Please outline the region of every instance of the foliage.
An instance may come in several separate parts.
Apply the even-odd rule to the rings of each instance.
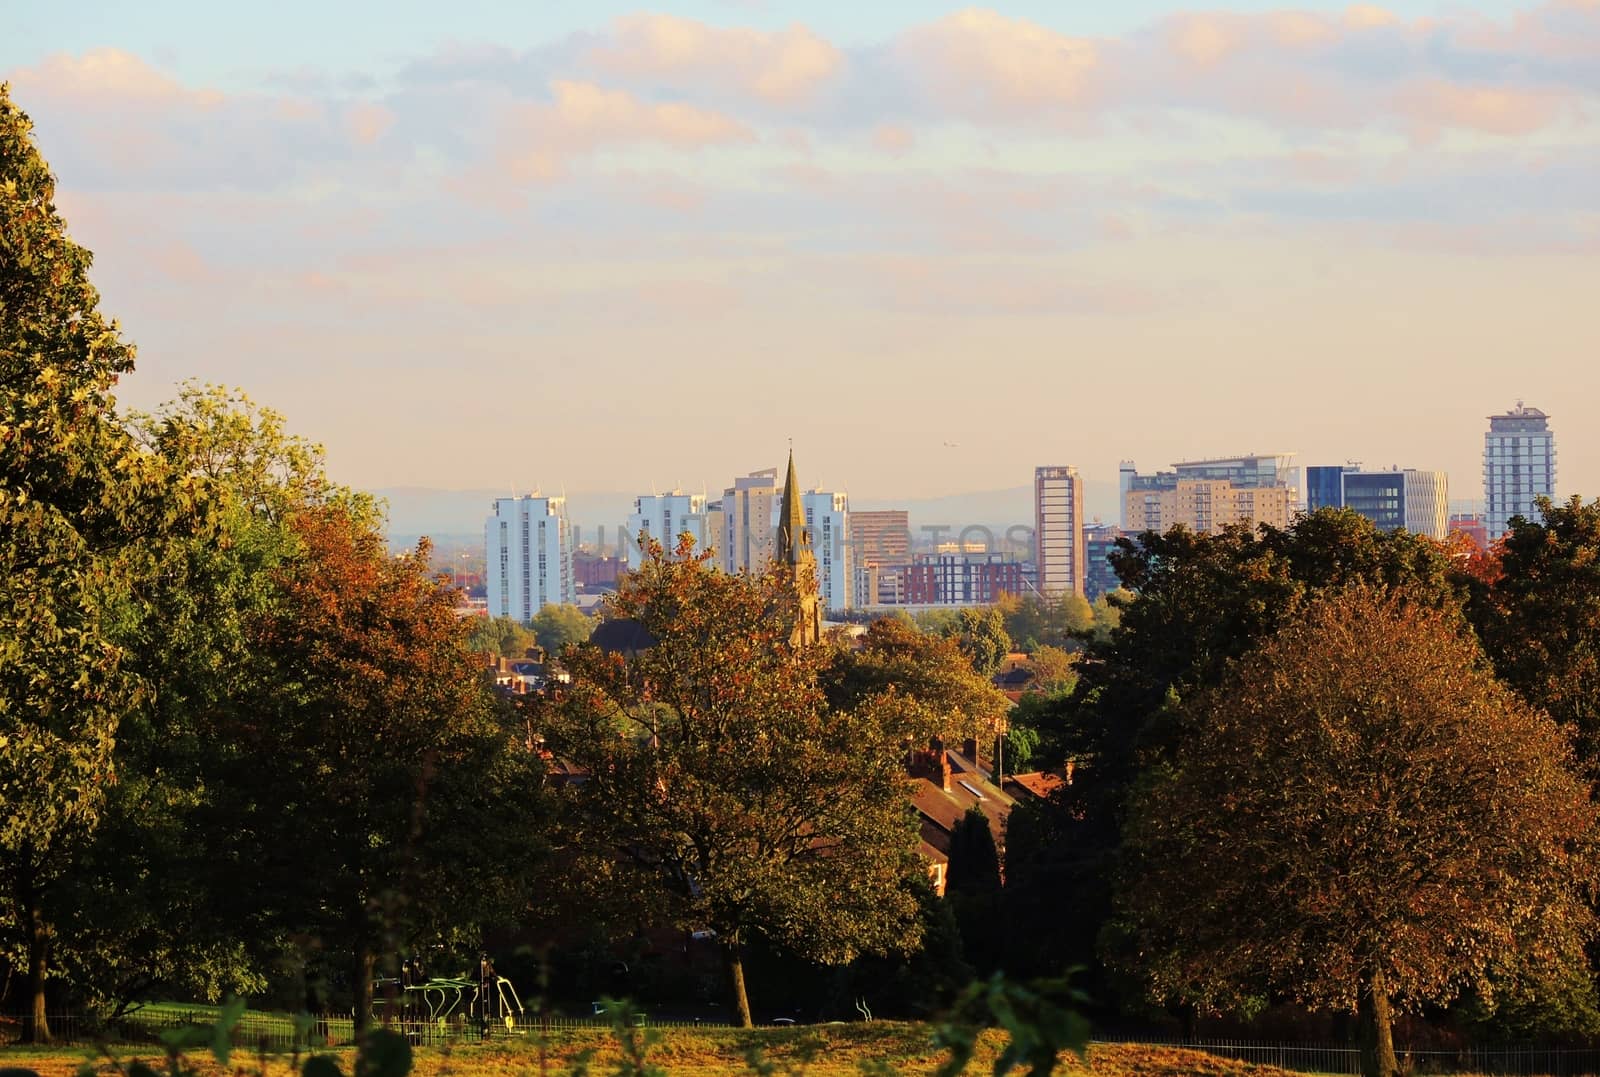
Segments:
[[[305,510],[291,520],[299,548],[271,574],[280,601],[252,625],[251,642],[262,658],[256,671],[265,687],[248,711],[226,714],[220,740],[226,752],[215,777],[229,796],[219,807],[226,816],[254,821],[239,834],[232,861],[259,872],[255,900],[267,926],[322,940],[328,949],[348,956],[356,1020],[366,1021],[375,960],[510,914],[538,860],[539,769],[532,753],[512,740],[510,724],[466,648],[450,594],[429,576],[426,541],[406,556],[389,557],[379,534],[341,505]]]
[[[1595,877],[1591,837],[1596,815],[1585,788],[1570,772],[1571,752],[1557,727],[1494,679],[1460,617],[1358,583],[1311,599],[1213,686],[1185,705],[1196,733],[1148,781],[1134,805],[1127,838],[1131,850],[1120,901],[1135,948],[1128,957],[1158,999],[1181,999],[1211,1011],[1231,1007],[1264,988],[1283,991],[1307,1006],[1359,1010],[1367,1035],[1367,1072],[1393,1072],[1388,1006],[1448,1002],[1469,984],[1486,998],[1494,988],[1489,976],[1518,954],[1548,968],[1580,963],[1594,924],[1586,899]]]
[[[744,1024],[750,1021],[739,949],[758,935],[825,963],[845,963],[858,954],[916,946],[916,902],[901,882],[918,870],[899,749],[907,730],[903,713],[873,700],[848,712],[829,705],[818,679],[831,650],[790,644],[797,600],[780,573],[754,577],[718,573],[684,544],[671,557],[655,544],[610,600],[611,615],[637,620],[658,642],[631,661],[582,645],[566,654],[572,682],[541,715],[549,749],[587,774],[582,784],[568,789],[576,870],[618,892],[640,895],[681,928],[714,930],[727,962],[731,991]]]
[[[548,655],[559,657],[566,646],[587,640],[595,627],[595,620],[582,613],[576,606],[568,604],[553,604],[544,606],[529,624],[538,642]]]
[[[1048,695],[1069,693],[1076,684],[1075,656],[1064,649],[1042,644],[1031,653],[1029,661],[1034,675],[1032,690]]]
[[[1013,723],[1008,729],[1005,735],[1005,756],[1004,761],[1009,773],[1020,773],[1026,771],[1030,763],[1039,752],[1041,741],[1038,731],[1030,726]]]
[[[482,653],[486,652],[509,658],[522,658],[527,650],[539,643],[535,633],[513,618],[499,617],[473,618],[466,640],[466,646],[473,652]]]
[[[855,646],[838,645],[821,674],[821,684],[831,706],[845,711],[867,706],[892,708],[896,713],[896,723],[905,738],[921,744],[932,734],[949,738],[984,737],[992,735],[1009,708],[1009,702],[986,677],[977,673],[953,640],[921,632],[900,618],[886,617],[873,622]]]
[[[1499,675],[1528,700],[1574,731],[1582,760],[1592,776],[1600,775],[1600,499],[1586,505],[1576,495],[1562,505],[1540,499],[1538,521],[1517,517],[1498,547],[1498,571],[1491,575],[1487,586],[1477,586],[1471,608],[1473,620]]]
[[[31,997],[30,1037],[48,1039],[43,996],[54,932],[56,886],[101,818],[106,791],[115,780],[114,746],[122,717],[148,700],[148,686],[128,668],[114,634],[118,611],[136,587],[139,541],[188,524],[196,511],[193,485],[172,485],[158,460],[143,452],[115,419],[112,386],[133,365],[133,349],[98,309],[98,296],[88,279],[91,253],[71,241],[53,204],[54,180],[32,143],[30,123],[0,83],[0,800],[7,810],[0,817],[0,944],[23,963]]]
[[[1006,1031],[1009,1040],[991,1067],[995,1077],[1023,1068],[1030,1077],[1041,1077],[1054,1072],[1060,1056],[1069,1051],[1086,1060],[1090,1031],[1089,1023],[1078,1010],[1087,998],[1065,978],[1018,985],[998,973],[987,981],[975,981],[957,1002],[950,1016],[935,1035],[935,1044],[949,1050],[950,1058],[935,1072],[941,1077],[953,1077],[964,1072],[974,1056],[979,1026],[993,1021]]]
[[[1003,616],[996,607],[983,608],[966,608],[961,610],[952,629],[947,633],[955,639],[977,673],[986,677],[993,677],[1011,649],[1011,641],[1005,629]]]
[[[988,818],[978,807],[972,807],[965,812],[952,831],[949,866],[947,876],[947,892],[972,895],[991,894],[999,890],[1001,885],[999,857]]]

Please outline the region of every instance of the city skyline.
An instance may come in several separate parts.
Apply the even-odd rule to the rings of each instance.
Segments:
[[[292,4],[272,21],[190,5],[40,7],[0,47],[0,73],[33,120],[74,236],[98,254],[93,278],[141,355],[120,393],[127,406],[154,407],[186,376],[242,387],[328,449],[332,474],[355,487],[640,489],[770,464],[774,440],[795,436],[815,484],[873,500],[991,489],[1047,460],[1073,460],[1088,481],[1109,479],[1124,456],[1148,469],[1199,456],[1287,448],[1307,462],[1423,463],[1453,475],[1458,492],[1481,467],[1483,421],[1521,397],[1550,411],[1563,445],[1558,493],[1600,493],[1600,434],[1563,402],[1600,398],[1600,325],[1583,313],[1600,283],[1599,5],[1552,3],[1190,6],[1149,2],[1103,10],[1021,1],[992,8],[690,3],[651,15],[614,3],[561,12],[352,7],[333,14]]]

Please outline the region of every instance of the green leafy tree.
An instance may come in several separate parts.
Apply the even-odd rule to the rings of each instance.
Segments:
[[[987,816],[977,806],[966,810],[951,832],[949,859],[946,877],[946,899],[951,905],[961,935],[963,955],[980,971],[991,971],[1003,964],[1006,938],[1001,916],[1001,878],[999,854]]]
[[[1538,521],[1517,517],[1498,547],[1498,571],[1490,568],[1488,585],[1477,587],[1471,608],[1474,622],[1499,675],[1528,700],[1574,731],[1581,757],[1592,776],[1600,775],[1600,499],[1586,505],[1576,496],[1559,505],[1541,498]]]
[[[999,670],[1011,648],[1011,641],[1004,627],[1004,618],[998,608],[962,608],[950,633],[980,676],[991,677]]]
[[[570,788],[570,853],[581,861],[577,870],[613,891],[653,897],[657,913],[684,929],[714,931],[725,960],[729,989],[741,1024],[751,1024],[741,948],[756,936],[824,964],[845,964],[860,954],[916,947],[918,902],[904,880],[920,871],[902,771],[901,740],[919,729],[894,707],[866,705],[847,712],[830,706],[818,681],[831,649],[790,643],[798,605],[784,573],[752,577],[718,573],[683,543],[671,557],[652,544],[644,563],[609,600],[611,615],[636,620],[657,642],[629,661],[582,645],[566,655],[572,682],[542,715],[549,749],[587,773],[583,783]]]
[[[1055,634],[1064,640],[1076,638],[1089,631],[1094,623],[1094,611],[1089,602],[1081,595],[1069,592],[1060,596],[1053,611],[1052,624]]]
[[[592,632],[596,622],[572,604],[553,604],[543,607],[530,623],[539,645],[549,655],[558,657],[567,645],[586,641]]]
[[[473,652],[488,653],[510,658],[522,658],[527,650],[539,643],[533,631],[509,617],[474,618],[468,633],[467,645]]]
[[[1186,703],[1196,731],[1149,779],[1134,802],[1127,834],[1130,851],[1120,901],[1132,942],[1131,970],[1148,978],[1153,996],[1216,1010],[1239,1006],[1246,995],[1279,990],[1306,1005],[1358,1013],[1365,1074],[1396,1074],[1390,1008],[1450,1002],[1467,986],[1492,995],[1492,973],[1528,958],[1545,967],[1581,967],[1595,925],[1586,897],[1596,878],[1593,839],[1597,811],[1571,769],[1572,753],[1559,728],[1495,679],[1462,618],[1359,583],[1312,598],[1213,685]]]
[[[157,994],[219,1001],[226,994],[259,996],[266,986],[263,972],[281,944],[283,927],[260,922],[229,861],[227,836],[238,827],[215,774],[231,717],[256,705],[244,685],[276,691],[260,678],[251,626],[273,612],[279,595],[271,574],[299,548],[290,520],[299,512],[336,501],[376,525],[377,511],[371,499],[336,486],[326,476],[320,447],[287,433],[282,415],[256,406],[237,391],[190,382],[155,414],[134,414],[128,423],[137,441],[175,474],[203,484],[210,512],[202,532],[164,536],[141,546],[139,601],[129,605],[115,632],[129,668],[154,689],[148,705],[123,716],[115,751],[118,782],[108,790],[100,825],[63,887],[65,924],[57,943],[58,960],[80,1002],[110,1011]]]
[[[134,591],[137,546],[193,513],[192,488],[172,488],[158,460],[142,452],[115,417],[111,388],[133,365],[133,349],[98,309],[98,296],[88,279],[91,253],[71,241],[53,203],[54,179],[32,143],[30,122],[0,83],[0,804],[0,912],[7,950],[23,964],[28,1004],[25,1038],[48,1041],[44,991],[50,975],[57,887],[100,818],[107,789],[115,778],[114,747],[122,717],[146,701],[146,686],[129,670],[114,636],[116,618]]]

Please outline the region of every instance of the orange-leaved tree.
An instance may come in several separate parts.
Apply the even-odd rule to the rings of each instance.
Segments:
[[[866,705],[848,710],[829,705],[818,676],[833,654],[828,646],[798,646],[791,640],[798,612],[792,578],[781,570],[760,577],[719,573],[686,541],[670,554],[653,544],[642,567],[626,577],[610,603],[611,618],[635,622],[627,655],[587,643],[568,648],[563,657],[572,680],[536,719],[551,751],[586,774],[583,782],[568,785],[571,852],[584,860],[580,872],[636,899],[634,911],[686,929],[713,931],[724,957],[730,994],[741,1024],[752,1023],[740,951],[758,936],[825,963],[846,963],[861,953],[913,948],[919,943],[918,904],[911,881],[920,870],[900,745],[904,731],[893,708]]]
[[[1308,1006],[1353,1011],[1359,1015],[1364,1073],[1396,1073],[1390,1007],[1447,1002],[1468,986],[1493,997],[1493,976],[1515,966],[1579,963],[1595,925],[1587,897],[1596,876],[1592,838],[1597,815],[1562,730],[1496,680],[1460,615],[1406,600],[1403,594],[1358,584],[1314,597],[1229,670],[1220,684],[1188,701],[1195,732],[1134,798],[1126,834],[1127,864],[1120,895],[1123,963],[1147,978],[1153,996],[1219,1011],[1276,991]]]

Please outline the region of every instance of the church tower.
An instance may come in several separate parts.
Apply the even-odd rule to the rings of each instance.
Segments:
[[[789,573],[797,593],[798,618],[792,641],[798,646],[807,646],[820,641],[822,632],[822,614],[817,582],[817,562],[812,548],[812,537],[806,521],[791,448],[778,528],[775,559]]]

